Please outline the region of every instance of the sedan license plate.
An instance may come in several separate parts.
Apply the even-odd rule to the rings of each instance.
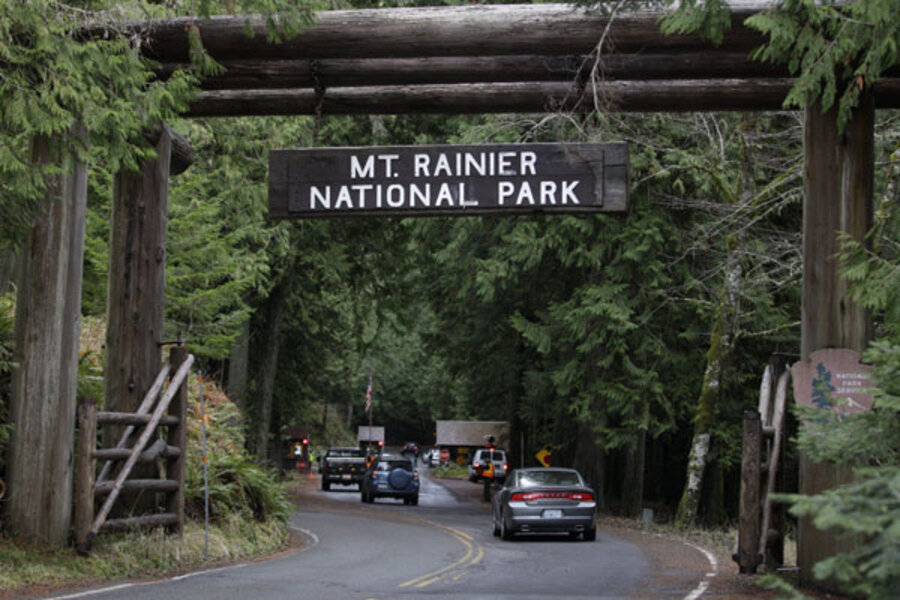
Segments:
[[[343,479],[348,480],[352,477],[351,476],[350,474],[343,474],[342,477]]]
[[[562,509],[547,509],[542,511],[542,518],[553,519],[557,519],[562,517]]]

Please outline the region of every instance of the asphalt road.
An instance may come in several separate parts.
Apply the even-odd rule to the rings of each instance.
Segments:
[[[198,599],[301,599],[306,600],[420,598],[436,599],[609,598],[647,597],[647,582],[654,577],[654,567],[637,545],[600,529],[594,543],[553,536],[529,537],[506,543],[492,536],[489,506],[479,500],[479,486],[463,481],[445,485],[430,478],[426,468],[421,468],[422,484],[419,506],[405,506],[400,500],[378,499],[374,505],[362,504],[355,488],[335,486],[328,493],[318,489],[318,477],[299,482],[299,510],[292,518],[292,526],[308,540],[303,549],[269,561],[238,565],[163,581],[115,586],[56,598]],[[655,588],[650,597],[689,597],[694,583],[686,581]]]

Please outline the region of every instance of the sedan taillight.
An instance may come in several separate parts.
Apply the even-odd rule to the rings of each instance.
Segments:
[[[595,500],[593,494],[586,492],[520,492],[512,494],[510,501],[526,502],[549,499],[566,499],[581,502],[587,502]]]

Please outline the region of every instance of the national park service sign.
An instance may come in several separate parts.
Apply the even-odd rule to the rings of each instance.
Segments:
[[[548,213],[621,212],[627,209],[627,148],[625,143],[544,143],[536,144],[447,145],[271,150],[269,170],[269,216],[273,218],[315,218],[349,216],[404,216]]]
[[[873,402],[871,390],[874,385],[871,377],[872,367],[860,363],[860,353],[850,349],[822,349],[810,354],[809,360],[796,362],[792,367],[792,375],[795,399],[799,405],[834,411],[842,415],[871,410]]]

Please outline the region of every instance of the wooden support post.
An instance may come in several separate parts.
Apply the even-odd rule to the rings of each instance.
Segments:
[[[746,411],[744,415],[743,428],[743,453],[741,478],[740,514],[739,521],[737,562],[741,573],[754,574],[762,559],[759,552],[761,506],[760,501],[760,458],[762,435],[760,416],[757,411]]]
[[[105,373],[106,410],[132,413],[136,412],[161,369],[161,343],[163,339],[163,325],[168,182],[171,147],[171,138],[163,128],[155,145],[157,157],[144,163],[140,173],[120,172],[115,176],[111,225],[107,336],[106,344],[107,362]],[[124,431],[114,428],[106,446],[115,446]]]
[[[870,94],[864,94],[844,132],[838,132],[836,108],[823,113],[818,105],[807,106],[805,128],[804,206],[803,226],[804,273],[802,299],[801,360],[807,360],[812,352],[824,348],[847,348],[863,352],[872,336],[871,319],[864,309],[852,301],[840,277],[836,254],[839,249],[838,234],[846,231],[853,240],[862,241],[871,227],[873,213],[874,133],[874,102]],[[852,547],[849,540],[838,541],[834,535],[816,529],[808,517],[799,520],[797,557],[801,583],[808,585],[823,585],[814,579],[813,568],[816,563]],[[841,468],[833,464],[814,463],[802,455],[800,459],[799,485],[801,494],[817,494],[850,481],[852,474],[849,468]],[[824,581],[824,587],[835,588],[833,584]]]
[[[11,389],[11,410],[12,436],[7,471],[8,492],[5,523],[30,542],[49,547],[63,547],[71,531],[74,440],[76,413],[77,349],[80,328],[81,290],[87,186],[87,169],[85,164],[65,156],[60,138],[36,138],[32,147],[32,164],[61,167],[63,172],[46,176],[45,211],[29,232],[20,253],[15,325],[15,367]]]
[[[94,517],[94,490],[95,460],[93,455],[96,450],[96,403],[94,399],[89,398],[82,401],[79,407],[78,418],[78,426],[79,432],[75,480],[75,546],[78,554],[86,554],[90,549],[90,539],[89,535]]]
[[[109,410],[134,413],[160,373],[165,295],[166,232],[168,205],[168,181],[170,173],[183,171],[193,158],[190,145],[167,126],[161,125],[147,135],[155,143],[156,158],[145,162],[140,173],[119,172],[115,178],[111,230],[107,333],[107,363],[105,373],[106,406]],[[156,466],[150,464],[139,467],[135,475],[141,477],[156,477]],[[123,429],[113,428],[106,445],[111,446],[123,437]],[[139,510],[155,511],[155,498],[149,498],[138,503]]]
[[[167,504],[167,512],[176,515],[177,520],[169,529],[182,536],[184,525],[184,491],[186,448],[188,381],[190,377],[186,377],[184,381],[180,386],[169,407],[169,416],[180,417],[180,424],[168,427],[168,445],[178,447],[181,451],[179,455],[168,459],[166,463],[166,479],[177,482],[177,487],[169,496]],[[178,346],[171,349],[169,360],[172,372],[177,371],[179,366],[187,359],[187,349],[183,346]]]

